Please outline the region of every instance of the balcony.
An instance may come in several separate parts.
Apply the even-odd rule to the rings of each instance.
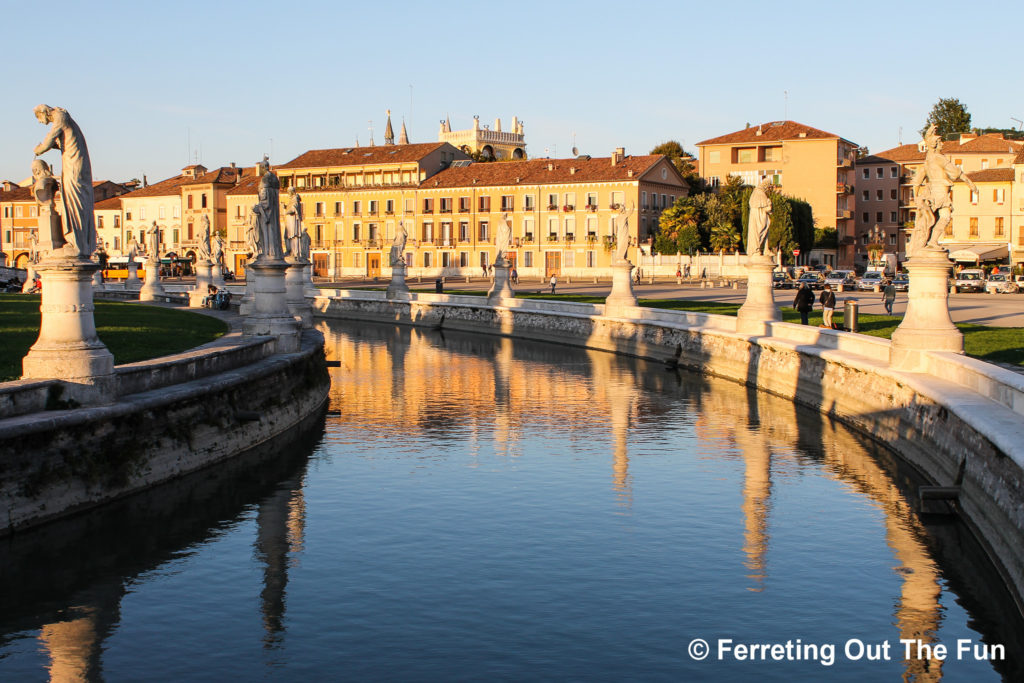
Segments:
[[[549,233],[547,240],[549,243],[553,243],[558,241],[558,235],[555,233]]]
[[[450,238],[439,238],[432,241],[434,246],[443,247],[454,247],[454,241]]]
[[[381,247],[380,240],[376,239],[367,239],[362,241],[362,246],[366,248],[372,249],[376,249]]]
[[[836,216],[837,220],[848,220],[852,218],[852,211],[848,209],[837,209]]]
[[[567,233],[564,238],[566,242],[570,242],[568,243],[574,242],[574,234],[572,233]]]
[[[534,237],[533,233],[527,232],[522,239],[523,244],[530,244],[534,242]]]
[[[567,205],[569,204],[562,206],[562,210],[565,212],[571,212],[575,210],[575,209],[574,205]]]
[[[558,205],[556,204],[549,204],[547,208],[547,210],[552,211],[557,211],[558,209]]]
[[[844,158],[837,161],[837,167],[842,168],[851,168],[853,165],[853,160],[849,158]]]
[[[595,244],[597,241],[597,233],[588,233],[585,238],[586,244]]]
[[[844,183],[836,183],[836,192],[840,194],[852,194],[854,190],[852,186],[848,184]]]
[[[608,208],[611,210],[619,210],[620,208],[620,204],[618,203],[611,203]]]
[[[585,210],[588,212],[596,212],[598,208],[596,204],[589,204],[585,206]]]

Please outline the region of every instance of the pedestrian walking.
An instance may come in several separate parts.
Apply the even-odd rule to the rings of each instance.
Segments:
[[[832,291],[831,285],[825,284],[819,300],[822,306],[822,312],[823,320],[822,327],[826,327],[831,329],[835,329],[832,319],[836,302],[835,295]]]
[[[518,284],[518,274],[517,270],[515,266],[514,265],[511,271],[510,276],[510,277],[513,284]]]
[[[553,273],[550,279],[551,294],[554,295],[555,293],[557,282],[557,276]]]
[[[895,287],[891,281],[887,281],[882,291],[882,299],[887,315],[893,315],[893,308],[896,292]]]
[[[809,324],[808,320],[808,316],[813,306],[814,298],[813,292],[805,281],[800,284],[793,303],[793,308],[797,310],[801,316],[801,323],[805,325]]]

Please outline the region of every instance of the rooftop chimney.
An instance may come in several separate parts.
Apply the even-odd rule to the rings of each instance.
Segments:
[[[619,147],[614,150],[611,158],[611,162],[612,166],[616,166],[624,159],[625,155],[624,147]]]

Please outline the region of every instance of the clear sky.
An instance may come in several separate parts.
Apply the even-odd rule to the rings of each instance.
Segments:
[[[436,141],[439,120],[450,114],[453,129],[468,128],[477,113],[483,124],[524,120],[528,155],[569,157],[574,140],[581,153],[604,157],[619,145],[632,154],[646,153],[660,142],[676,138],[692,151],[696,142],[757,123],[788,118],[829,131],[878,151],[913,140],[939,97],[957,97],[968,106],[975,126],[1016,127],[1011,117],[1024,119],[1021,35],[1024,6],[1018,2],[743,2],[474,2],[212,2],[33,2],[3,0],[0,14],[3,93],[0,102],[0,179],[22,180],[29,175],[32,150],[47,132],[31,111],[39,102],[66,108],[85,131],[96,179],[126,180],[146,174],[151,183],[174,175],[194,159],[211,168],[233,162],[248,165],[270,152],[272,163],[282,163],[309,149],[368,144],[371,119],[376,143],[382,145],[385,109],[391,108],[396,135],[405,116],[412,142]]]

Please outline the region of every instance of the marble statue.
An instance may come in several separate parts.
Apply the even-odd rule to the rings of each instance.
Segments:
[[[246,242],[248,255],[251,259],[255,257],[257,253],[258,233],[258,226],[257,215],[253,209],[250,209],[246,223]]]
[[[288,199],[285,208],[285,241],[284,256],[299,257],[299,242],[301,238],[303,211],[302,203],[295,186],[291,186],[288,191]]]
[[[146,229],[147,243],[147,249],[149,258],[154,260],[159,258],[159,228],[156,221],[153,221],[151,226]]]
[[[211,227],[209,217],[204,214],[201,218],[200,236],[198,250],[198,261],[210,261],[212,256],[211,233]]]
[[[261,177],[270,171],[269,157],[264,153],[263,159],[257,163],[258,173]]]
[[[393,267],[397,265],[405,265],[404,252],[407,241],[407,234],[404,223],[401,219],[398,223],[396,233],[390,251],[390,265]]]
[[[303,229],[300,235],[299,244],[299,257],[301,260],[308,261],[310,260],[311,238],[307,230]]]
[[[625,204],[622,205],[618,214],[615,218],[616,237],[614,257],[613,262],[622,263],[627,262],[628,249],[630,240],[629,235],[629,218],[632,214],[635,208],[632,202],[627,212]]]
[[[915,222],[908,251],[911,256],[921,248],[942,249],[938,241],[951,221],[952,207],[951,189],[954,182],[962,179],[972,191],[978,192],[978,188],[970,178],[946,156],[941,153],[942,139],[933,123],[924,135],[925,155],[924,163],[916,171],[913,181],[916,211]]]
[[[495,263],[500,264],[507,261],[507,253],[510,247],[512,231],[509,219],[509,215],[506,211],[502,216],[497,229],[495,242],[496,250]]]
[[[39,239],[38,234],[38,229],[32,229],[29,233],[29,239],[28,262],[33,265],[39,263],[40,259]]]
[[[768,191],[772,185],[771,181],[766,178],[754,189],[749,200],[749,219],[746,251],[748,255],[765,255],[767,242],[771,220],[770,215],[772,208],[772,203],[768,195]]]
[[[215,265],[219,265],[223,267],[225,265],[224,246],[224,241],[222,236],[218,233],[212,237],[211,259]]]
[[[257,227],[257,254],[256,261],[277,261],[282,259],[283,255],[280,222],[279,194],[280,182],[276,174],[268,170],[260,179],[258,194],[258,201],[253,207],[253,211],[256,215]]]
[[[35,155],[39,156],[52,149],[61,150],[61,198],[65,243],[64,252],[73,257],[88,258],[95,249],[97,236],[94,217],[94,199],[91,166],[85,139],[78,126],[65,109],[39,105],[33,110],[40,123],[52,125],[46,137],[34,150]]]
[[[55,206],[56,196],[59,186],[48,164],[39,158],[32,161],[32,175],[33,179],[32,192],[34,198],[39,207],[38,214],[38,233],[42,250],[47,252],[62,248],[66,242],[61,224],[61,218]]]
[[[129,263],[134,262],[139,252],[139,245],[137,241],[134,236],[129,239],[127,250],[127,254]]]

